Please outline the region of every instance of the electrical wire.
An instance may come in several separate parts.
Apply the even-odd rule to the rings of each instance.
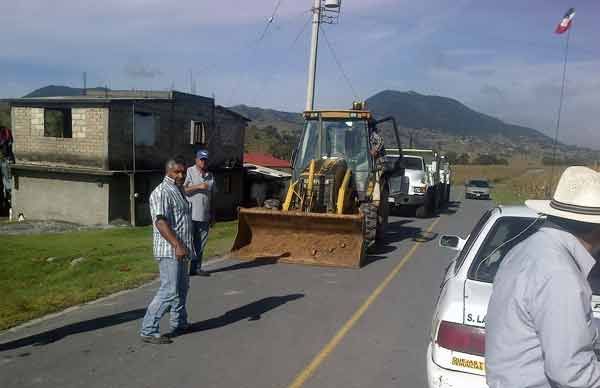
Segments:
[[[326,43],[330,50],[334,60],[338,67],[342,75],[346,81],[352,92],[355,100],[360,101],[360,98],[357,93],[350,79],[346,73],[334,49],[325,32],[325,29],[321,29],[321,31],[326,42]]]
[[[281,5],[283,0],[278,0],[270,16],[267,20],[265,27],[257,40],[254,45],[251,52],[248,63],[252,63],[255,56],[258,50],[259,45],[263,41],[270,29],[270,27],[274,20]],[[246,71],[242,77],[238,78],[237,83],[235,83],[230,92],[228,100],[231,104],[233,98],[239,87],[241,83],[243,78],[247,77],[249,71]]]
[[[290,49],[293,49],[295,45],[299,39],[304,33],[305,32],[307,27],[311,24],[312,20],[312,15],[310,15],[310,16],[303,25],[301,29],[297,35],[290,46]]]

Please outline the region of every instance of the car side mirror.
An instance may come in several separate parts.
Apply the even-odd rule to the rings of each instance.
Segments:
[[[439,245],[440,247],[444,247],[452,250],[461,251],[465,244],[466,240],[463,239],[457,236],[449,235],[442,235],[439,240]]]

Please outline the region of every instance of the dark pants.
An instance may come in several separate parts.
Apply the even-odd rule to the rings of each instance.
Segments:
[[[191,271],[196,271],[201,269],[202,262],[203,256],[203,252],[205,248],[208,237],[208,233],[210,228],[210,223],[202,221],[193,221],[193,239],[194,249],[196,254],[194,258],[191,262]]]

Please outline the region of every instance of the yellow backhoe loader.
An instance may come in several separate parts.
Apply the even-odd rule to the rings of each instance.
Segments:
[[[396,164],[378,172],[374,158],[371,154],[370,133],[384,122],[392,122],[395,139],[400,149],[400,141],[395,121],[392,117],[377,121],[362,103],[354,103],[352,110],[325,110],[304,112],[305,126],[303,134],[292,158],[293,172],[288,191],[280,209],[240,208],[238,231],[232,250],[232,257],[248,260],[264,258],[275,258],[283,262],[328,266],[358,268],[364,263],[367,249],[370,243],[383,236],[389,212],[388,200],[389,188],[387,180],[390,173],[401,174],[400,158],[396,159]]]

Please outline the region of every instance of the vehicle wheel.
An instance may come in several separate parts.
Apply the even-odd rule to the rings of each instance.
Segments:
[[[376,206],[372,203],[364,203],[360,205],[360,212],[364,215],[365,219],[365,225],[364,236],[367,241],[374,241],[376,237],[377,231],[377,226],[378,210]]]
[[[434,200],[434,204],[433,208],[435,212],[436,211],[441,208],[443,202],[442,195],[441,187],[437,186],[435,190]]]
[[[418,206],[415,211],[415,216],[418,218],[424,218],[427,216],[427,212],[424,204],[420,206]]]
[[[426,193],[424,206],[426,215],[426,217],[434,215],[436,210],[436,191],[432,190],[430,190]]]

